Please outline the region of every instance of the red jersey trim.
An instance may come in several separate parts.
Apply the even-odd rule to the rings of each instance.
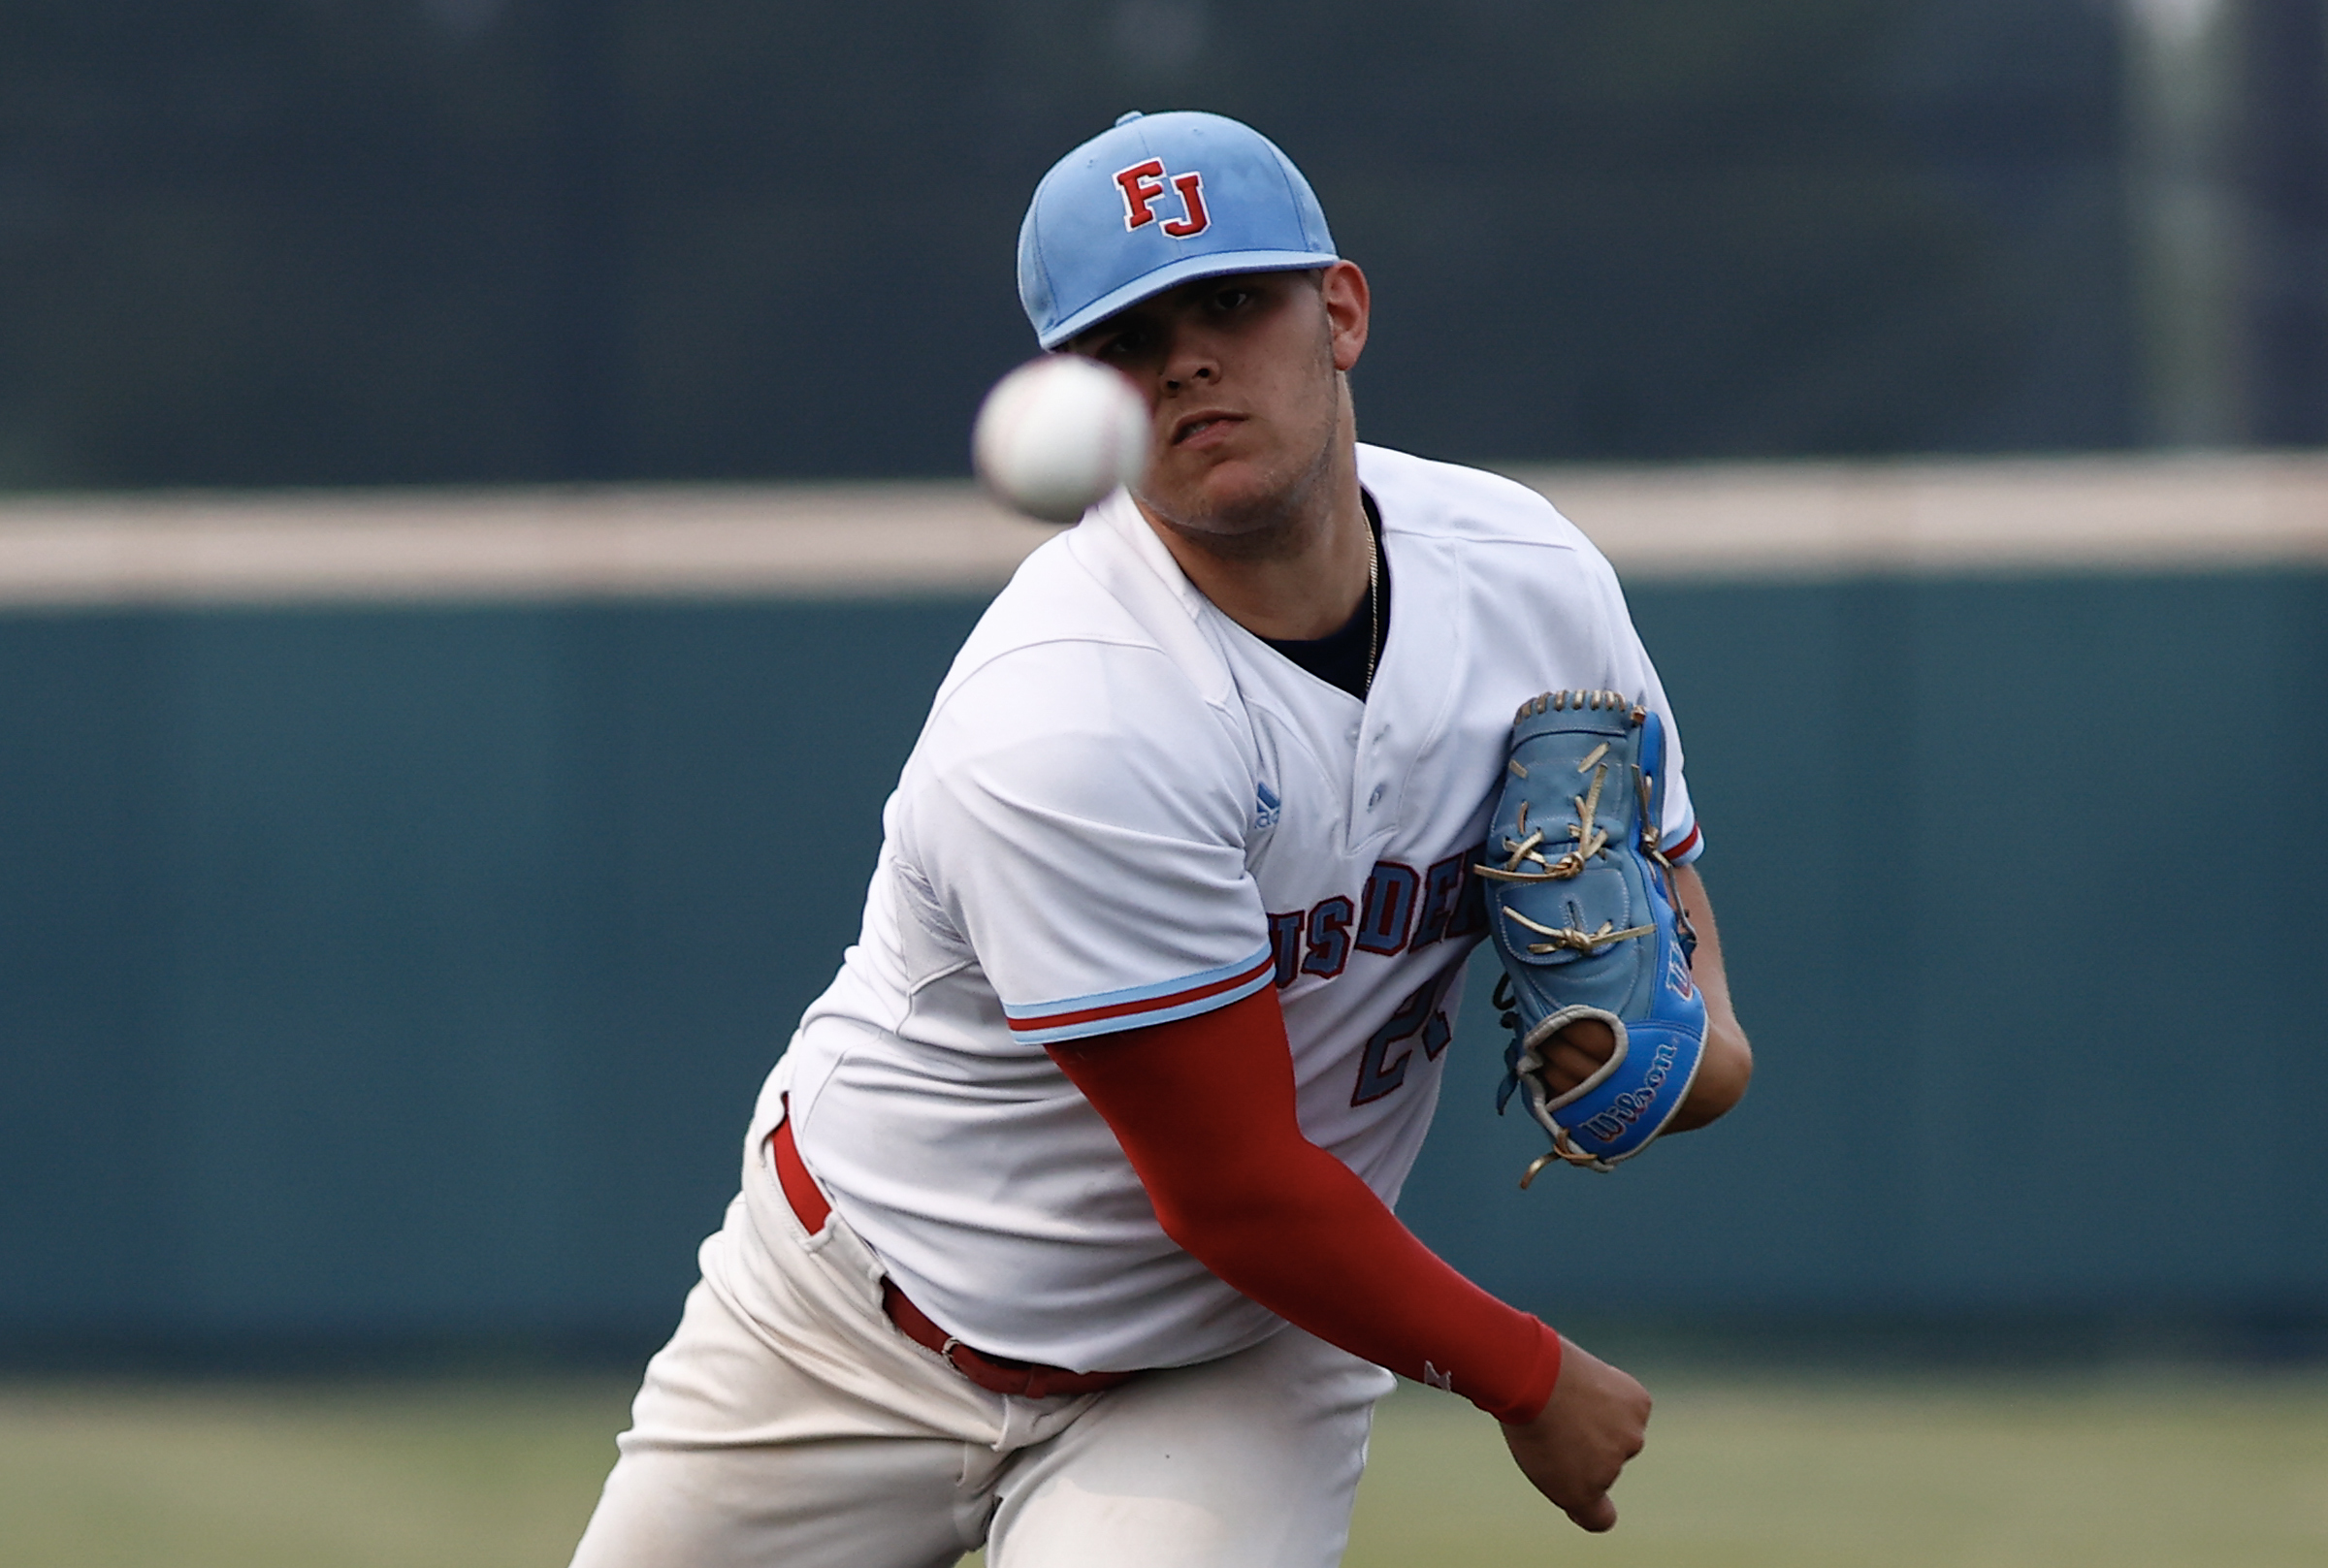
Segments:
[[[1164,994],[1116,1003],[1026,1016],[1007,1016],[1007,1023],[1015,1035],[1050,1035],[1055,1032],[1089,1032],[1089,1026],[1120,1020],[1162,1021],[1155,1016],[1215,999],[1234,1000],[1229,994],[1249,988],[1274,975],[1274,956],[1266,946],[1254,962],[1233,974]],[[1132,1027],[1119,1022],[1116,1027]]]

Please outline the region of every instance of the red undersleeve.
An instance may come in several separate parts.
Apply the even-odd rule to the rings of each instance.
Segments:
[[[1430,1252],[1344,1164],[1307,1139],[1299,1126],[1290,1053],[1277,996],[1268,990],[1197,1017],[1051,1047],[1051,1055],[1111,1126],[1144,1185],[1165,1232],[1225,1282],[1293,1324],[1359,1357],[1419,1381],[1449,1387],[1505,1423],[1532,1420],[1549,1399],[1560,1366],[1560,1338],[1540,1321],[1494,1298]]]

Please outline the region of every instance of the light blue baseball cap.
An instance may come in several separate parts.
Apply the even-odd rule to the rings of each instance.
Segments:
[[[1307,179],[1279,148],[1242,122],[1207,112],[1176,112],[1153,114],[1129,113],[1056,163],[1039,183],[1023,221],[1018,241],[1018,274],[1020,299],[1044,349],[1052,349],[1120,309],[1191,279],[1241,272],[1323,268],[1339,259],[1322,210]]]

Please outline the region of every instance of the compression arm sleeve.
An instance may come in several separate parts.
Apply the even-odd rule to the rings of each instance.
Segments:
[[[1268,990],[1198,1016],[1050,1047],[1051,1056],[1111,1127],[1142,1182],[1167,1235],[1236,1290],[1314,1335],[1393,1371],[1454,1391],[1506,1424],[1532,1420],[1548,1401],[1560,1369],[1561,1339],[1548,1326],[1483,1292],[1425,1247],[1344,1164],[1302,1135],[1290,1051],[1275,990]]]

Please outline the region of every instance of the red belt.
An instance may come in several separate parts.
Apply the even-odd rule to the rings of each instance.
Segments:
[[[1119,1387],[1137,1374],[1130,1372],[1084,1372],[986,1355],[960,1341],[924,1314],[893,1282],[885,1277],[882,1283],[884,1311],[906,1337],[942,1357],[972,1384],[997,1394],[1033,1398],[1084,1394]],[[769,1136],[779,1182],[797,1219],[811,1234],[824,1230],[831,1207],[798,1154],[789,1117]]]

